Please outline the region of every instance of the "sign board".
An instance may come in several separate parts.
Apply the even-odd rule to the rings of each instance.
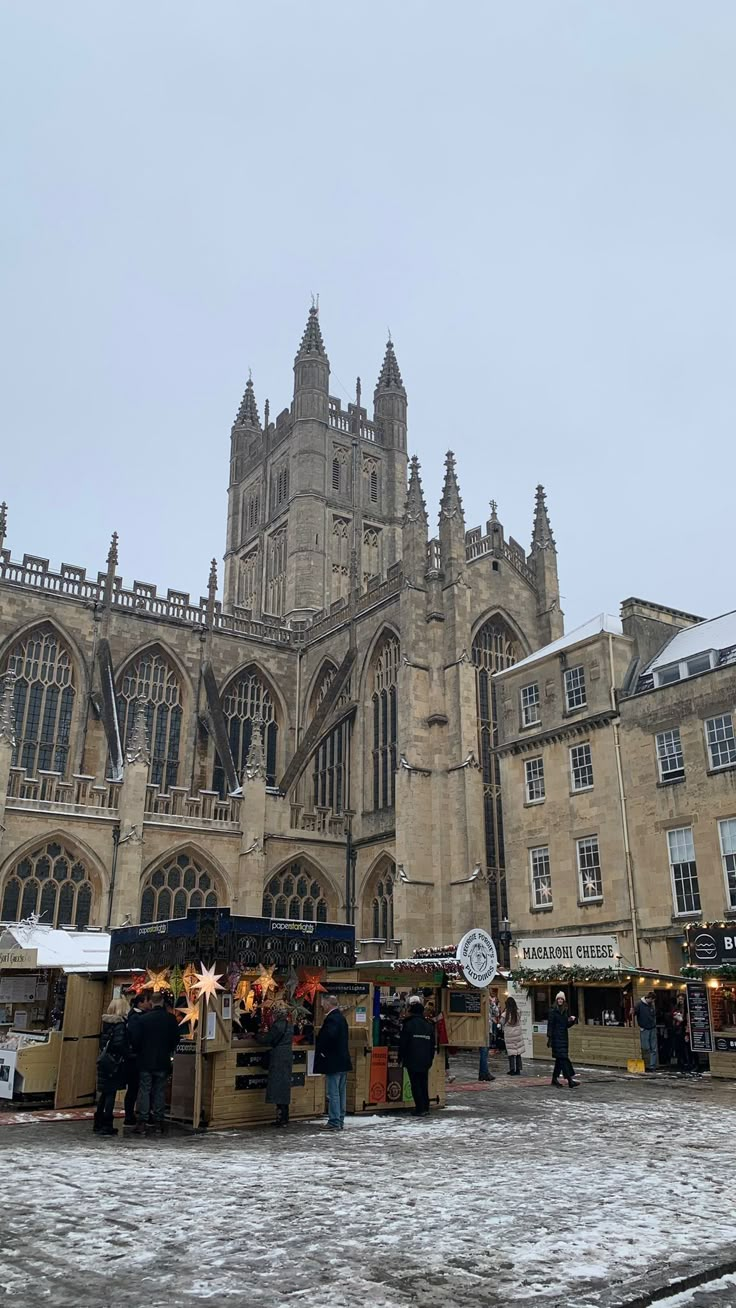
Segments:
[[[733,927],[708,924],[701,926],[688,924],[686,928],[686,941],[689,961],[692,965],[704,968],[715,968],[725,965],[736,965],[736,923]]]
[[[0,948],[0,970],[33,969],[37,967],[37,961],[38,953],[37,949],[26,949],[18,947]]]
[[[688,981],[687,986],[687,997],[690,1026],[691,1049],[693,1053],[709,1053],[713,1051],[713,1037],[709,1001],[708,988],[704,982],[696,982]]]
[[[715,1052],[720,1053],[736,1053],[736,1037],[731,1037],[715,1035]]]
[[[615,968],[619,965],[617,937],[612,935],[588,935],[584,936],[558,936],[522,938],[515,942],[519,965],[553,972],[558,968],[583,967],[604,970]]]
[[[508,995],[515,999],[519,1015],[519,1021],[522,1028],[524,1040],[523,1059],[533,1059],[533,1035],[535,1030],[539,1030],[540,1024],[534,1025],[531,996],[523,986],[517,986],[510,981],[507,987]],[[546,1023],[541,1033],[546,1035]]]
[[[491,936],[482,928],[475,928],[466,933],[458,944],[456,952],[456,961],[460,964],[465,980],[476,988],[483,989],[496,977],[498,965],[497,952]]]
[[[452,991],[449,994],[449,1013],[474,1014],[480,1014],[481,1010],[481,995],[475,990],[470,991],[460,991],[456,992]]]

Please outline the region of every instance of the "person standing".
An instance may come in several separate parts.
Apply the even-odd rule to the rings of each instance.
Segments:
[[[569,1028],[578,1020],[569,1014],[565,993],[561,991],[556,996],[555,1003],[548,1016],[547,1042],[555,1057],[555,1061],[551,1084],[560,1087],[559,1075],[563,1075],[571,1089],[579,1084],[574,1078],[575,1074],[573,1066],[569,1058]]]
[[[328,995],[323,998],[324,1020],[316,1038],[314,1067],[315,1073],[325,1074],[328,1111],[327,1128],[335,1130],[343,1130],[346,1108],[347,1074],[353,1069],[349,1049],[349,1031],[347,1022],[340,1010],[335,996]]]
[[[636,1014],[637,1023],[640,1029],[640,1043],[646,1071],[656,1071],[658,1061],[657,1022],[654,992],[650,991],[637,1003]]]
[[[135,1127],[137,1122],[136,1115],[136,1107],[140,1078],[138,1060],[133,1045],[133,1033],[142,1016],[151,1009],[151,992],[144,991],[130,996],[129,1003],[130,1007],[127,1020],[128,1032],[131,1047],[129,1056],[126,1062],[126,1072],[127,1086],[124,1102],[124,1127]]]
[[[500,1021],[504,1036],[504,1040],[509,1063],[508,1075],[520,1075],[522,1070],[522,1057],[524,1050],[524,1036],[517,1005],[515,999],[509,995],[506,1000],[504,1011]]]
[[[135,1024],[132,1034],[132,1044],[137,1056],[139,1075],[139,1088],[136,1109],[137,1118],[136,1133],[149,1135],[159,1131],[162,1135],[165,1129],[164,1121],[166,1085],[171,1073],[171,1059],[180,1035],[177,1020],[171,1011],[165,1008],[162,993],[155,993],[152,997],[150,1011],[143,1013]],[[153,1122],[149,1126],[149,1115]]]
[[[270,1047],[271,1051],[269,1063],[266,1093],[266,1103],[276,1105],[277,1115],[274,1126],[279,1127],[288,1126],[293,1064],[293,1047],[294,1027],[289,1018],[287,1007],[283,1002],[276,1002],[272,1008],[274,1020],[270,1030],[255,1037],[259,1043]]]
[[[114,1109],[117,1092],[126,1086],[126,1071],[131,1051],[127,1026],[128,1002],[122,998],[113,998],[102,1018],[102,1031],[100,1037],[100,1050],[97,1061],[97,1089],[98,1095],[93,1124],[93,1133],[106,1136],[118,1135],[114,1125]]]
[[[415,1107],[413,1111],[415,1116],[423,1116],[430,1113],[428,1079],[435,1052],[435,1027],[424,1017],[424,1007],[422,999],[416,995],[410,997],[408,1002],[409,1014],[402,1028],[399,1046],[399,1060],[408,1073]]]

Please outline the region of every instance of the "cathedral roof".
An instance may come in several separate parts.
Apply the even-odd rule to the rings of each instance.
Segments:
[[[297,358],[306,354],[317,354],[326,358],[326,352],[319,322],[318,310],[314,304],[310,309],[307,322],[298,351]]]

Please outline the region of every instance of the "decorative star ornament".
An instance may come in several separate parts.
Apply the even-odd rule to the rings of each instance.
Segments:
[[[270,990],[277,990],[277,984],[273,976],[275,969],[275,964],[267,968],[259,963],[259,970],[258,985],[260,986],[263,997],[267,997]]]
[[[186,1008],[179,1008],[175,1011],[182,1016],[179,1017],[179,1025],[190,1023],[190,1029],[189,1038],[194,1038],[194,1029],[199,1019],[199,1005],[188,1000]]]
[[[309,1004],[314,1004],[317,993],[326,993],[325,988],[321,983],[320,978],[320,970],[316,969],[302,968],[299,974],[299,983],[294,993],[296,998],[304,998]]]
[[[170,989],[169,982],[169,970],[165,969],[155,972],[149,969],[147,975],[144,988],[152,990],[155,993]]]
[[[189,997],[192,993],[196,984],[198,974],[194,965],[190,963],[184,970],[182,980],[183,985],[186,995]]]
[[[233,995],[237,994],[238,987],[241,979],[241,970],[237,964],[231,963],[228,969],[227,978],[228,987]]]
[[[200,963],[200,972],[196,974],[196,979],[192,990],[197,992],[196,997],[198,999],[204,998],[207,1003],[209,1003],[210,998],[214,997],[217,991],[221,991],[225,989],[220,983],[220,977],[222,974],[215,975],[215,970],[216,964],[213,964],[211,968],[205,968],[203,963]]]
[[[167,987],[173,995],[176,1001],[184,990],[183,975],[181,968],[175,966],[170,971]]]
[[[146,976],[143,972],[138,975],[133,977],[128,986],[129,991],[135,994],[139,994],[146,986]]]
[[[241,977],[236,988],[234,997],[237,1002],[246,1000],[250,991],[250,981],[245,977]]]
[[[284,987],[289,999],[293,999],[299,983],[299,977],[293,966],[290,966],[284,985]]]

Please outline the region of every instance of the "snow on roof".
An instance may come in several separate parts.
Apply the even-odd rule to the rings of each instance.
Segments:
[[[713,650],[719,651],[736,646],[736,610],[685,629],[675,634],[643,671],[648,672],[663,666],[692,658],[698,654]]]
[[[39,923],[12,923],[0,925],[0,934],[9,934],[20,948],[37,950],[37,967],[42,968],[56,968],[71,972],[85,972],[106,973],[108,966],[110,943],[110,934],[102,931],[92,932],[56,929]]]
[[[610,614],[601,613],[584,624],[531,654],[508,668],[494,675],[500,677],[543,659],[550,655],[579,644],[601,633],[608,633],[616,635],[622,635],[623,631],[620,619]]]

